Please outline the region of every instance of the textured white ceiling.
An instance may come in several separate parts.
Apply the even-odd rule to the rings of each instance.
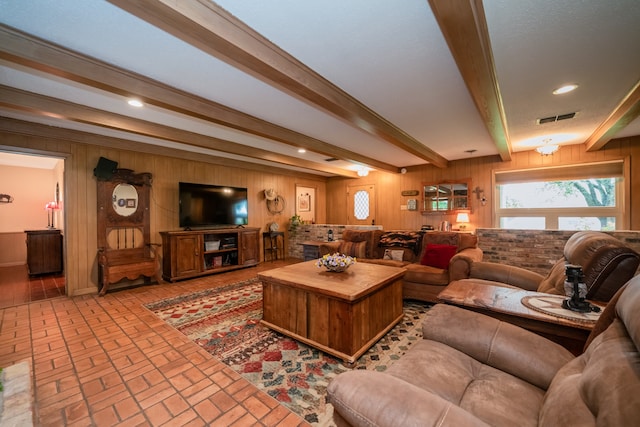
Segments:
[[[292,0],[221,0],[217,3],[294,57],[432,150],[449,160],[469,157],[467,150],[477,150],[473,156],[494,155],[498,152],[471,98],[427,1],[349,0],[298,1]],[[506,114],[508,134],[514,151],[531,149],[526,140],[564,133],[572,135],[566,143],[583,143],[640,78],[640,2],[636,0],[493,0],[484,2],[498,84]],[[424,164],[424,160],[352,125],[219,60],[102,0],[0,0],[0,22],[87,55],[315,138],[400,167]],[[97,108],[292,156],[299,156],[294,147],[156,108],[132,109],[118,96],[2,61],[0,65],[0,83]],[[117,131],[1,110],[2,115],[106,134]],[[576,119],[540,126],[535,123],[537,118],[576,111]],[[560,97],[552,96],[550,90],[567,81],[581,84],[577,92]],[[619,136],[640,135],[640,120],[636,119]],[[327,155],[308,152],[304,158],[322,163]],[[157,139],[130,135],[130,140],[159,143]],[[348,162],[338,162],[339,167],[356,168]]]

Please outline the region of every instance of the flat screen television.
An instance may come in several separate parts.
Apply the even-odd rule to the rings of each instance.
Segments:
[[[185,228],[195,228],[240,226],[248,224],[248,207],[247,188],[225,186],[179,182],[179,226]]]

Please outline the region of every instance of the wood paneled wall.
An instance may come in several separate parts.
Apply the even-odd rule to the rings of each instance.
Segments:
[[[101,156],[118,162],[118,166],[140,172],[151,172],[153,176],[151,195],[151,230],[153,243],[161,243],[160,231],[178,229],[178,181],[247,187],[249,195],[249,225],[265,229],[270,222],[278,222],[281,230],[287,230],[289,218],[295,213],[295,185],[317,188],[317,221],[325,222],[326,179],[304,174],[289,175],[283,170],[244,163],[244,168],[236,161],[198,155],[200,161],[173,157],[165,154],[162,148],[157,149],[160,153],[131,151],[121,148],[113,148],[114,142],[111,138],[92,136],[88,139],[93,143],[71,142],[69,141],[86,138],[69,130],[52,138],[1,131],[2,149],[20,152],[47,154],[65,157],[64,175],[65,267],[67,293],[71,296],[97,292],[97,276],[96,183],[93,170]],[[286,208],[281,214],[273,215],[267,211],[263,190],[267,188],[273,188],[286,199]],[[64,140],[63,135],[68,132],[69,139]]]
[[[443,220],[455,221],[455,217],[439,214],[423,215],[418,211],[399,210],[409,197],[400,196],[403,190],[422,190],[422,183],[465,178],[471,179],[471,186],[483,189],[488,200],[485,207],[472,195],[471,228],[492,228],[492,174],[494,170],[520,169],[625,158],[631,158],[630,197],[631,229],[640,230],[640,173],[634,163],[640,162],[640,137],[614,140],[602,150],[588,154],[581,145],[565,147],[552,156],[543,157],[533,151],[514,153],[512,162],[503,162],[496,156],[452,161],[445,170],[431,166],[409,167],[406,174],[373,172],[367,177],[352,179],[333,178],[329,180],[311,175],[290,173],[279,169],[188,153],[179,153],[171,149],[147,146],[146,152],[131,151],[131,142],[51,128],[48,132],[55,136],[43,136],[41,132],[1,130],[2,148],[12,151],[55,155],[65,158],[64,176],[65,266],[68,294],[75,295],[97,292],[97,278],[96,188],[93,170],[100,156],[117,161],[120,167],[153,174],[151,205],[152,216],[151,227],[154,242],[160,243],[159,231],[178,229],[178,200],[177,187],[179,181],[223,184],[246,187],[249,191],[249,225],[264,229],[272,221],[278,222],[282,230],[287,230],[289,217],[294,214],[296,184],[317,188],[317,223],[342,224],[347,223],[346,192],[349,185],[375,184],[377,195],[376,225],[381,225],[386,229],[418,229],[424,224],[436,225]],[[272,215],[267,211],[263,191],[267,188],[273,188],[286,198],[286,210],[278,215]]]
[[[586,152],[582,145],[565,146],[552,156],[542,156],[535,151],[519,152],[513,154],[511,161],[502,162],[498,156],[480,157],[454,161],[450,161],[448,167],[443,169],[429,165],[417,167],[409,167],[406,174],[393,174],[381,172],[371,172],[369,176],[355,179],[331,178],[327,184],[327,222],[335,224],[343,224],[347,222],[347,205],[346,201],[348,185],[374,184],[376,188],[377,210],[375,214],[375,224],[383,225],[385,229],[419,229],[424,223],[436,226],[444,219],[455,225],[455,215],[435,214],[424,215],[419,211],[400,210],[401,205],[406,205],[408,199],[416,197],[401,196],[403,190],[418,190],[422,199],[422,183],[461,179],[471,179],[471,188],[480,187],[488,201],[484,207],[473,193],[471,196],[471,228],[494,228],[492,176],[494,170],[515,170],[551,166],[556,166],[628,158],[631,162],[631,173],[629,186],[631,193],[629,210],[631,221],[628,228],[634,230],[640,229],[640,149],[640,136],[614,140],[608,143],[604,149],[594,152]]]

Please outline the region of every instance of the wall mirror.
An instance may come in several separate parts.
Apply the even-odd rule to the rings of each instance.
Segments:
[[[118,184],[114,189],[112,195],[112,202],[113,208],[118,215],[123,216],[129,216],[136,212],[138,204],[138,193],[135,187],[129,184]]]
[[[424,195],[423,202],[423,213],[442,212],[451,212],[459,210],[466,210],[470,209],[470,201],[469,192],[470,182],[468,181],[443,182],[435,183],[427,183],[423,184]]]

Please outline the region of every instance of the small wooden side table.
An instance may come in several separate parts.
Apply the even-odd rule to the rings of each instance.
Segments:
[[[283,260],[285,258],[285,254],[284,247],[285,243],[284,232],[271,231],[269,232],[263,232],[263,257],[265,262],[267,259],[267,254],[270,254],[271,261],[278,260],[279,258],[279,254],[281,254]]]
[[[305,261],[313,260],[319,258],[319,246],[326,242],[320,241],[305,241],[301,243],[303,247],[303,257]]]
[[[567,310],[569,316],[557,316],[545,313],[529,308],[522,303],[523,297],[542,296],[549,296],[549,294],[528,291],[524,290],[483,284],[470,281],[453,281],[437,296],[441,302],[458,306],[485,314],[534,332],[551,340],[563,346],[576,355],[581,354],[585,343],[596,322],[570,319],[571,312]],[[591,302],[599,305],[603,308],[605,307],[600,303]]]

